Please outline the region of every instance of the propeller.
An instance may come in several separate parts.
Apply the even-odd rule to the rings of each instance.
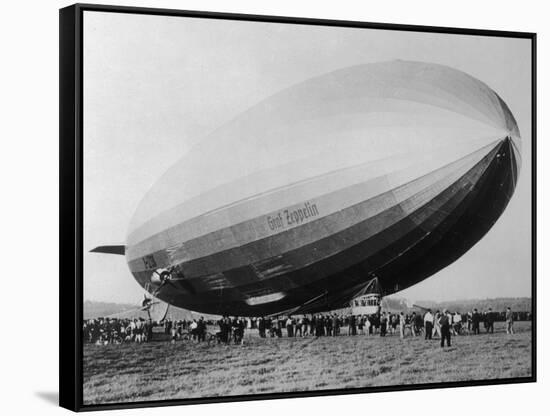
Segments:
[[[172,285],[174,288],[173,282],[180,281],[184,281],[186,277],[174,277],[173,272],[176,267],[172,267],[165,269],[156,269],[151,279],[152,283],[158,282],[157,288],[150,294],[155,297],[156,297],[166,285]]]

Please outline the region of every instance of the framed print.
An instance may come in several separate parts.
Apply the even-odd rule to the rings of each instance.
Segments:
[[[102,409],[528,382],[536,381],[536,214],[535,210],[536,98],[536,34],[526,33],[76,4],[60,11],[60,405],[77,411]]]

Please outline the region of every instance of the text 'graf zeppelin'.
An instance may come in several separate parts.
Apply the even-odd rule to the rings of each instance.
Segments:
[[[306,202],[302,207],[285,209],[280,211],[276,214],[267,216],[267,223],[271,231],[298,225],[320,214],[316,205]]]

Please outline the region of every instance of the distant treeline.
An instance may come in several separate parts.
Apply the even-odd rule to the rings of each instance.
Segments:
[[[142,318],[147,319],[149,315],[144,311],[135,311],[142,305],[136,304],[122,304],[106,302],[92,301],[88,300],[84,302],[83,309],[83,317],[85,320],[103,317],[130,317],[128,316],[119,316],[117,315],[132,311],[130,313],[132,318]],[[206,319],[218,320],[218,316],[196,313],[180,308],[170,306],[167,316],[167,319],[176,320],[189,320],[198,319],[202,316]]]
[[[92,301],[86,300],[83,305],[83,315],[84,319],[91,319],[93,318],[109,316],[131,310],[136,308],[136,305],[128,304],[124,304],[105,302]]]
[[[490,308],[495,312],[504,312],[508,306],[513,312],[531,312],[532,308],[531,298],[521,297],[517,298],[506,298],[484,299],[461,300],[440,302],[418,300],[414,302],[415,305],[436,310],[440,310],[447,309],[451,311],[458,311],[462,313],[468,312],[475,308],[479,311],[484,311]],[[383,309],[396,310],[408,310],[407,303],[404,299],[394,298],[384,298],[382,305]]]

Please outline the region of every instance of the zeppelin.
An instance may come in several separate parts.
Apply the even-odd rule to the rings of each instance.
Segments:
[[[130,270],[141,285],[166,303],[204,313],[253,316],[280,313],[310,313],[343,307],[375,282],[383,296],[401,290],[428,278],[461,257],[489,231],[506,207],[514,191],[519,170],[521,141],[518,126],[508,106],[488,85],[470,75],[445,66],[419,62],[395,61],[349,67],[303,81],[263,100],[205,138],[159,179],[140,203],[130,225],[124,252]]]

